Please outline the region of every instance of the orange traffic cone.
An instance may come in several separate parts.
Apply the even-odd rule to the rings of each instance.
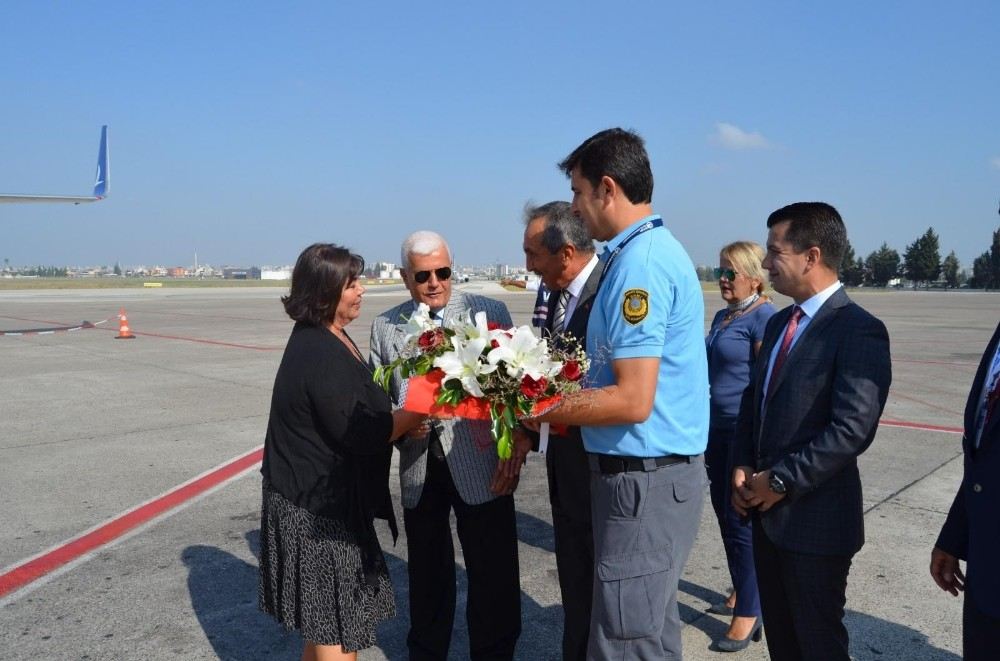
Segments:
[[[132,333],[129,327],[127,317],[124,309],[122,306],[119,313],[119,332],[114,339],[135,339],[136,336]]]

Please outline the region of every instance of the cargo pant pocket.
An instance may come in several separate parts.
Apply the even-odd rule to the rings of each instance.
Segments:
[[[598,561],[596,587],[601,608],[598,612],[598,624],[614,639],[638,639],[660,634],[664,623],[667,597],[668,574],[672,567],[671,551],[669,547],[603,558]]]

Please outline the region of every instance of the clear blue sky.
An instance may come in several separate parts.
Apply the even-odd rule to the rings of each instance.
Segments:
[[[569,199],[568,183],[554,165],[592,132],[620,124],[645,136],[656,179],[654,206],[698,263],[714,263],[721,244],[740,238],[764,240],[767,213],[791,201],[822,199],[840,208],[856,251],[863,256],[885,241],[900,251],[932,225],[941,237],[942,256],[954,249],[965,267],[989,246],[1000,196],[1000,2],[759,2],[705,3],[465,2],[192,2],[114,2],[19,2],[6,5],[0,30],[0,193],[88,193],[102,124],[111,126],[112,197],[93,205],[0,205],[0,255],[14,264],[191,264],[194,258],[213,264],[290,264],[305,245],[318,240],[347,244],[369,260],[397,260],[399,241],[412,229],[436,229],[449,237],[458,263],[522,262],[520,212],[526,200]]]

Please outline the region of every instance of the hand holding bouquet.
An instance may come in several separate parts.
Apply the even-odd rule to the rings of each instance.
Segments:
[[[588,361],[582,348],[568,336],[554,339],[538,339],[528,325],[506,329],[488,321],[483,311],[472,315],[469,311],[449,319],[440,327],[431,319],[429,307],[421,303],[407,322],[404,352],[394,362],[376,369],[375,378],[387,390],[394,369],[400,369],[402,378],[410,378],[405,408],[424,413],[442,412],[460,417],[492,420],[491,430],[500,459],[511,457],[513,431],[519,417],[538,415],[557,406],[561,395],[579,390],[582,376],[588,368]]]

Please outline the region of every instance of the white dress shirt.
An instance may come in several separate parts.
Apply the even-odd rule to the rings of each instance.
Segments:
[[[566,304],[564,323],[564,327],[568,325],[578,303],[583,289],[592,272],[599,262],[596,253],[565,289],[571,294]]]

